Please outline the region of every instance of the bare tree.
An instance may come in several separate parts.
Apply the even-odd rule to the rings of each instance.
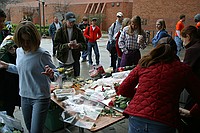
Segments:
[[[56,4],[55,9],[56,13],[53,15],[57,16],[59,20],[62,20],[64,16],[64,15],[68,10],[68,6],[69,8],[70,2],[68,0],[64,0],[64,2],[62,1],[63,2],[57,1],[57,6]]]
[[[15,4],[21,2],[23,0],[0,0],[0,8],[4,10],[5,10],[6,5],[9,4]]]

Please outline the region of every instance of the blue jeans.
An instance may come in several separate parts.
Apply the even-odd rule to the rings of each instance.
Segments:
[[[29,132],[30,133],[42,133],[43,131],[44,126],[50,102],[50,98],[44,99],[33,99],[22,97],[21,98],[21,103],[22,111],[25,123],[27,128]]]
[[[87,50],[83,50],[85,51],[82,51],[82,59],[85,60],[86,60],[88,54]]]
[[[174,40],[175,40],[177,47],[177,56],[180,56],[180,52],[183,46],[183,43],[181,39],[177,36],[175,36]]]
[[[99,65],[99,60],[100,56],[98,47],[97,42],[92,42],[94,43],[88,42],[88,51],[87,49],[88,53],[89,63],[91,66],[93,64],[92,57],[92,47],[93,49],[95,54],[96,64]]]
[[[129,126],[128,133],[176,133],[176,129],[172,127],[170,127],[166,125],[159,122],[154,121],[139,117],[129,116]]]

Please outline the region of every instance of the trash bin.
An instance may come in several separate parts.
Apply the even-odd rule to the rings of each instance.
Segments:
[[[62,108],[55,104],[56,103],[51,102],[47,115],[45,123],[45,127],[49,130],[53,132],[58,130],[64,128],[64,126],[63,121],[60,120],[61,114],[63,110]]]

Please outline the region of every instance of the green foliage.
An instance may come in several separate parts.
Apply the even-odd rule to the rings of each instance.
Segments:
[[[46,27],[45,25],[45,30],[43,26],[41,26],[41,35],[46,34],[44,35],[49,36],[48,29],[49,29],[49,25],[47,25]],[[19,25],[15,24],[12,24],[12,28],[11,32],[14,33],[16,29],[16,27]],[[39,24],[35,24],[36,27],[39,33],[40,33],[40,28]]]

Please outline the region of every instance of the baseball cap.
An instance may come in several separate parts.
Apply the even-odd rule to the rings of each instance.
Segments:
[[[92,21],[97,21],[97,18],[92,18]]]
[[[75,14],[72,12],[67,12],[65,15],[65,20],[68,20],[70,22],[75,22],[76,20]]]
[[[200,14],[196,14],[194,17],[195,20],[200,21]]]
[[[88,19],[88,17],[84,16],[82,20],[85,21],[89,20]]]
[[[119,12],[115,15],[118,17],[122,17],[123,15],[123,13],[121,12]]]

